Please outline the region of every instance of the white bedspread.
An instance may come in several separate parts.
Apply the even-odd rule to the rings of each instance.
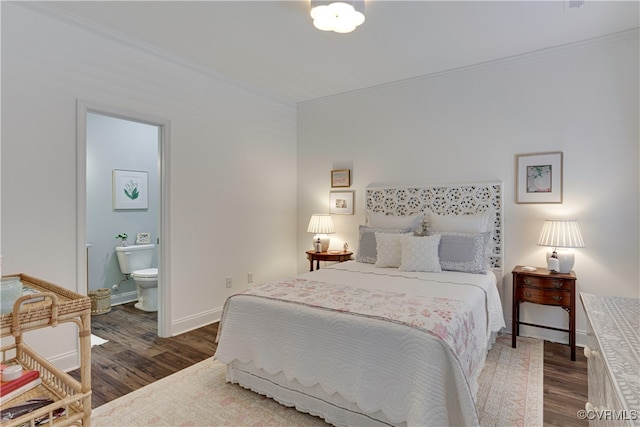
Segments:
[[[216,358],[227,364],[234,362],[250,363],[272,375],[278,374],[305,387],[320,388],[328,395],[339,394],[344,401],[355,403],[364,414],[382,413],[387,420],[395,424],[422,425],[475,425],[478,421],[474,403],[478,376],[483,366],[492,331],[497,333],[505,324],[493,272],[484,275],[450,272],[437,273],[403,272],[396,269],[379,269],[372,265],[350,261],[298,276],[316,282],[420,296],[435,296],[458,302],[472,317],[473,321],[464,326],[472,330],[480,347],[471,352],[476,359],[469,364],[457,359],[456,339],[448,344],[433,334],[398,322],[387,322],[375,317],[314,308],[302,303],[292,303],[264,297],[231,297],[227,302],[219,330]]]

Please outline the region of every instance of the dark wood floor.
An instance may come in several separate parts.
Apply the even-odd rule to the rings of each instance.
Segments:
[[[132,303],[112,307],[111,312],[102,315],[92,316],[92,333],[110,342],[92,348],[92,407],[94,408],[212,356],[215,352],[215,338],[217,331],[217,323],[170,338],[161,338],[157,336],[157,313],[147,313],[134,308]],[[70,372],[73,377],[79,378],[79,370]]]
[[[214,341],[217,330],[217,323],[171,338],[158,338],[157,333],[157,313],[145,313],[133,308],[133,303],[114,307],[110,313],[92,317],[92,333],[110,342],[92,348],[92,404],[94,408],[214,355],[216,345]],[[579,348],[574,362],[570,361],[569,346],[545,341],[544,352],[544,426],[589,426],[587,421],[578,420],[577,411],[583,408],[587,398],[587,382],[586,359]],[[78,379],[79,370],[71,373]]]

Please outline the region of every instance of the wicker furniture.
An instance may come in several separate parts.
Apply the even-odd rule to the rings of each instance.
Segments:
[[[53,421],[52,426],[65,426],[70,425],[89,426],[91,414],[91,302],[89,298],[48,282],[24,274],[5,276],[8,277],[19,276],[22,283],[40,292],[23,296],[17,300],[12,313],[0,315],[0,331],[2,337],[14,336],[14,343],[0,348],[3,363],[19,363],[26,369],[39,371],[42,384],[2,405],[2,410],[34,397],[45,395],[53,399],[54,403],[25,415],[2,423],[2,427],[17,426],[47,416],[51,417],[54,411],[64,407],[65,413]],[[54,327],[63,322],[71,322],[77,324],[80,344],[81,381],[79,382],[45,359],[23,342],[23,332],[48,327]],[[36,302],[28,301],[42,299]]]

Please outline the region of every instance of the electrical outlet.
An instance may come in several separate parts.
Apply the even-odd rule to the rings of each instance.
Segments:
[[[232,277],[226,277],[226,288],[231,288],[232,286]]]
[[[247,283],[253,283],[254,277],[254,273],[252,272],[248,272],[247,275]]]

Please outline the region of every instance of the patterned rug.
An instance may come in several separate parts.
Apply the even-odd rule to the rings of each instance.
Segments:
[[[91,423],[93,427],[136,426],[198,427],[208,426],[327,426],[323,420],[281,405],[270,399],[233,384],[225,383],[225,366],[212,359],[208,359],[93,410]],[[499,338],[488,355],[486,364],[480,377],[477,404],[482,426],[543,426],[543,341],[518,337],[517,349],[511,348],[511,337],[507,336]]]

